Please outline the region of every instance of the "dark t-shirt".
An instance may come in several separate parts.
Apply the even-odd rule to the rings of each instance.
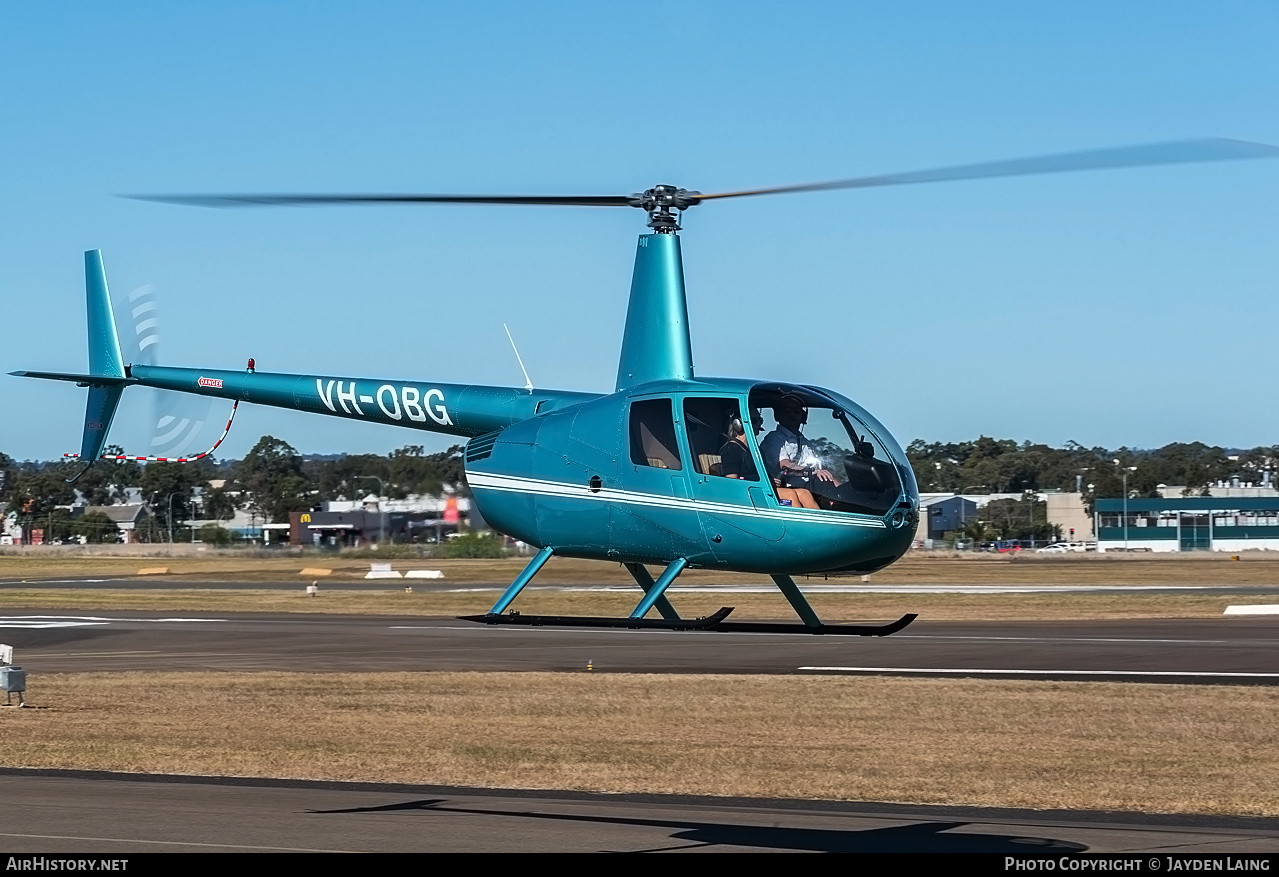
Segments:
[[[758,481],[758,474],[749,450],[740,443],[735,441],[729,441],[720,449],[721,465],[721,474],[726,477],[735,476],[747,481]]]

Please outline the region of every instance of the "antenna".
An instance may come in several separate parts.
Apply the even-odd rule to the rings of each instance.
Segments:
[[[512,336],[506,323],[502,323],[517,359],[526,381],[524,389],[531,393],[534,388],[533,384],[524,365]]]

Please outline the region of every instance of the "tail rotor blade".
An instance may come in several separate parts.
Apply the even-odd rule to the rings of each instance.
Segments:
[[[121,303],[120,312],[124,322],[131,327],[125,334],[122,344],[129,363],[155,365],[160,338],[158,304],[154,287],[149,284],[137,288],[127,294]]]
[[[205,429],[211,418],[212,399],[205,397],[148,388],[151,409],[147,455],[179,458],[192,448],[204,448],[213,439]],[[163,336],[161,298],[153,285],[144,285],[130,292],[121,303],[121,316],[130,327],[123,342],[130,362],[136,364],[159,365]]]

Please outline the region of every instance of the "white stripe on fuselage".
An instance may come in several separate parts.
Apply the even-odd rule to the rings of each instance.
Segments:
[[[755,507],[606,488],[594,492],[586,485],[466,471],[467,482],[470,488],[565,497],[740,516],[778,520],[791,523],[824,524],[885,529],[885,523],[880,519],[851,513],[780,508],[774,509],[760,509]]]

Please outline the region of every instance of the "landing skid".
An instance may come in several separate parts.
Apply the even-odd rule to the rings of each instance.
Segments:
[[[910,612],[892,623],[880,625],[854,624],[824,624],[814,627],[805,624],[758,622],[731,622],[721,623],[710,629],[726,632],[791,633],[802,633],[818,635],[887,636],[898,632],[910,625],[919,615]]]
[[[679,620],[607,617],[522,615],[517,613],[459,616],[460,620],[495,625],[547,626],[679,630],[694,630],[718,632],[786,633],[823,635],[886,636],[899,632],[918,618],[914,613],[904,615],[896,621],[882,625],[845,624],[812,626],[804,624],[760,622],[725,622],[726,617],[733,611],[733,607],[725,607],[707,617],[690,620]]]
[[[733,607],[724,607],[708,617],[689,620],[680,620],[610,617],[524,615],[514,612],[505,615],[495,614],[460,616],[460,620],[496,625],[548,626],[681,630],[701,630],[712,629],[719,624],[733,611]]]

